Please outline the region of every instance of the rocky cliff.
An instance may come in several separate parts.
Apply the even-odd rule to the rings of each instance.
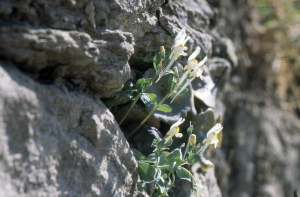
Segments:
[[[210,108],[214,108],[216,117],[220,116],[224,124],[223,145],[220,150],[209,150],[207,157],[213,160],[216,167],[205,172],[201,170],[199,163],[191,167],[204,196],[214,197],[221,196],[287,196],[299,186],[300,176],[298,166],[300,166],[299,151],[299,118],[280,109],[268,94],[263,94],[251,85],[251,58],[249,58],[252,35],[257,32],[252,1],[178,0],[125,0],[31,0],[21,1],[2,0],[0,4],[0,184],[0,196],[147,196],[153,193],[142,193],[137,190],[138,175],[137,164],[129,148],[134,147],[146,152],[150,150],[142,146],[152,140],[151,131],[165,133],[171,124],[180,117],[196,122],[198,114]],[[107,107],[122,93],[123,84],[129,80],[133,82],[150,72],[153,57],[162,45],[169,50],[176,35],[184,26],[187,30],[187,34],[192,37],[187,46],[189,55],[198,46],[202,48],[200,58],[206,56],[210,58],[204,68],[205,80],[192,83],[187,97],[174,104],[174,111],[170,114],[155,113],[147,122],[143,133],[134,137],[129,144],[124,136],[147,115],[147,107],[138,102],[120,129],[118,123],[130,106],[130,98],[123,97],[110,112]],[[192,196],[189,182],[176,182],[177,187],[171,196]],[[183,58],[176,63],[182,67],[187,60]],[[160,90],[157,86],[153,91]]]

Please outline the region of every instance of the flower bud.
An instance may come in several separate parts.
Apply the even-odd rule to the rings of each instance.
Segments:
[[[165,50],[164,46],[161,46],[160,49],[160,53],[163,58],[165,57]]]
[[[189,144],[190,146],[194,146],[196,143],[196,135],[195,134],[191,134],[191,135],[189,139]]]
[[[179,75],[177,67],[174,67],[173,70],[174,73],[176,78],[178,78]]]

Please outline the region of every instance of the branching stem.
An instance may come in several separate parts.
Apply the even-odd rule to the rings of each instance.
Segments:
[[[129,140],[132,135],[148,120],[157,108],[159,108],[162,104],[168,97],[170,93],[172,93],[173,90],[172,90],[167,94],[166,95],[155,107],[154,107],[146,117],[139,125],[139,126],[134,129],[127,137],[127,140]]]
[[[119,126],[121,126],[121,125],[129,113],[132,109],[133,107],[139,99],[141,96],[141,94],[145,92],[147,88],[151,85],[154,80],[158,75],[157,73],[146,86],[142,91],[142,92],[138,94],[134,101],[131,105],[129,109],[123,118],[119,123]]]

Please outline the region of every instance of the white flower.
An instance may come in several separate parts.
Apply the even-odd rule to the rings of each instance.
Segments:
[[[198,62],[195,58],[200,52],[200,47],[197,47],[196,49],[188,59],[187,64],[184,69],[187,70],[183,75],[178,83],[177,87],[179,87],[183,81],[187,78],[191,71],[196,67]]]
[[[207,55],[202,61],[197,64],[193,65],[194,67],[192,72],[191,72],[189,77],[192,77],[186,81],[186,82],[177,93],[173,98],[171,102],[169,103],[172,103],[175,98],[192,82],[196,77],[201,77],[199,78],[203,80],[204,76],[202,75],[203,73],[202,65],[207,61]],[[180,85],[183,81],[182,79],[181,79],[178,84],[176,89],[174,90],[177,90]],[[188,77],[185,76],[181,76],[186,78]]]
[[[201,146],[200,156],[203,155],[203,154],[207,147],[211,144],[213,144],[215,148],[216,148],[219,141],[217,138],[217,134],[223,129],[223,126],[219,123],[218,122],[215,126],[208,131],[206,139],[205,144],[202,148]]]
[[[214,144],[215,149],[216,148],[219,141],[217,138],[217,134],[223,129],[223,126],[219,123],[217,123],[214,127],[209,130],[207,134],[206,144]]]
[[[172,47],[173,49],[175,46],[182,45],[184,46],[187,41],[188,41],[190,37],[188,37],[190,36],[186,37],[186,29],[184,26],[183,28],[177,35],[174,40],[174,43]]]
[[[170,67],[171,67],[175,60],[176,60],[180,57],[178,56],[187,56],[187,53],[183,52],[188,48],[184,46],[186,43],[190,38],[189,36],[186,38],[185,28],[183,28],[174,39],[174,43],[172,47],[173,49],[170,55],[170,61],[166,67],[160,74],[156,81],[157,83],[160,79]]]
[[[203,68],[201,67],[197,67],[194,71],[193,69],[193,73],[192,71],[190,76],[194,77],[192,78],[195,79],[197,77],[199,77],[202,81],[204,77],[202,74],[203,74]]]
[[[174,92],[176,92],[181,84],[182,84],[184,80],[188,77],[195,66],[197,66],[198,61],[195,59],[194,59],[200,52],[200,47],[197,47],[196,49],[188,59],[187,64],[184,68],[185,72],[182,75],[176,87],[173,91]],[[171,94],[170,95],[171,97]]]
[[[180,130],[179,125],[180,125],[186,120],[181,118],[178,121],[171,126],[169,131],[167,132],[166,136],[165,140],[166,138],[166,142],[167,141],[175,135],[175,137],[180,138],[183,136],[182,133],[179,133]]]
[[[199,48],[201,47],[197,47],[196,49],[188,59],[187,64],[185,67],[185,69],[189,71],[189,72],[196,67],[198,62],[195,58],[199,55],[201,49]]]

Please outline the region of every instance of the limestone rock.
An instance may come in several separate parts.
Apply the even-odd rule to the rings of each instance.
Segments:
[[[1,196],[148,196],[137,192],[136,185],[138,178],[137,164],[130,150],[129,145],[117,125],[113,116],[99,100],[87,95],[76,93],[72,93],[54,86],[44,85],[39,84],[23,74],[11,65],[1,62],[0,71],[0,159],[0,178]]]
[[[223,183],[227,184],[221,184],[221,188],[225,191],[232,190],[229,194],[230,197],[245,196],[272,196],[276,197],[292,195],[293,191],[300,187],[299,181],[300,175],[299,168],[300,164],[299,159],[300,139],[299,135],[300,127],[300,123],[298,118],[291,114],[275,107],[277,105],[270,105],[273,101],[270,100],[271,97],[267,100],[266,94],[262,93],[252,94],[228,94],[230,101],[226,103],[228,108],[235,106],[236,113],[232,113],[227,110],[227,118],[225,115],[225,122],[229,116],[235,124],[231,125],[227,124],[224,125],[224,136],[233,136],[229,138],[224,138],[223,148],[226,155],[230,158],[230,171],[236,175]],[[218,166],[217,174],[222,174],[224,166],[215,161]],[[218,181],[223,182],[223,179],[228,179],[224,177]]]
[[[114,0],[28,0],[24,1],[10,0],[1,0],[0,5],[0,58],[1,62],[0,85],[0,123],[1,139],[0,166],[1,187],[5,195],[54,196],[127,196],[143,196],[135,188],[138,176],[135,162],[129,150],[128,145],[113,116],[105,106],[98,99],[118,96],[125,81],[141,77],[146,70],[152,67],[152,59],[162,45],[169,49],[172,45],[174,37],[181,28],[186,27],[187,33],[191,38],[187,46],[189,55],[199,45],[202,49],[198,59],[202,59],[206,55],[213,58],[220,58],[230,67],[236,64],[234,48],[230,40],[224,37],[218,27],[225,28],[218,24],[219,11],[210,5],[211,1],[197,0],[193,1],[185,0],[176,1],[150,0],[143,1],[139,0],[126,1]],[[185,110],[176,109],[174,117],[162,123],[159,118],[151,117],[146,124],[150,126],[167,128],[179,118],[189,116],[191,120],[203,109],[195,105],[191,87]],[[123,133],[132,130],[134,124],[140,123],[148,113],[143,104],[138,103],[124,123]],[[122,118],[130,106],[130,99],[124,97],[112,111],[118,121]],[[209,93],[214,86],[214,77],[219,77],[219,70],[208,77],[210,83],[204,87],[208,93],[209,106],[214,107],[216,94]],[[185,66],[187,58],[181,58],[178,62]],[[211,197],[218,196],[218,192],[209,192]],[[205,86],[194,88],[198,91]],[[204,178],[203,187],[207,185]],[[17,66],[22,73],[13,67]],[[214,70],[208,67],[208,71]]]

